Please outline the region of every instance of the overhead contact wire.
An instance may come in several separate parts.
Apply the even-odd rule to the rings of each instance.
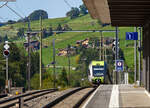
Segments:
[[[18,16],[23,19],[24,19],[22,16],[13,9],[6,4],[4,5],[6,6],[13,12]]]
[[[1,6],[0,7],[1,8],[7,5],[8,1],[6,3]]]

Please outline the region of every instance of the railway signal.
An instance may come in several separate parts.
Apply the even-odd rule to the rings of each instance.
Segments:
[[[10,53],[9,50],[4,50],[3,53],[4,56],[7,57],[8,57]]]
[[[112,50],[115,55],[116,52],[116,41],[114,41],[112,45]],[[117,52],[119,53],[119,41],[117,46],[118,48]]]
[[[8,41],[5,41],[4,49],[3,53],[4,57],[8,57],[10,53],[9,50],[10,46],[8,45]]]
[[[10,42],[6,41],[5,42],[3,54],[6,59],[6,88],[8,91],[9,93],[10,89],[10,84],[8,76],[8,57],[10,53],[9,50],[10,46],[7,44]]]

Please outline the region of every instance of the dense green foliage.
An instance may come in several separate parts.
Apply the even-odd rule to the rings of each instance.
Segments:
[[[9,65],[8,63],[9,80],[13,81],[12,82],[12,86],[22,87],[26,87],[27,85],[26,86],[27,74],[27,61],[28,63],[27,59],[28,57],[24,54],[25,50],[21,49],[16,46],[16,44],[12,43],[8,44],[10,45],[10,54],[8,59]],[[5,81],[5,66],[6,68],[5,61],[5,57],[3,55],[3,45],[5,44],[1,44],[0,47],[0,62],[1,60],[0,65],[0,88],[3,87],[4,89]],[[37,52],[35,52],[31,54],[31,79],[34,75],[35,74],[39,73],[39,53]]]
[[[88,14],[88,11],[85,5],[84,4],[79,6],[80,10],[80,14],[84,15]]]
[[[24,36],[24,28],[19,28],[18,31],[17,36],[21,38],[25,37]]]
[[[38,20],[39,20],[41,16],[43,20],[44,19],[48,19],[48,13],[46,11],[42,10],[35,10],[35,11],[31,13],[28,17],[28,19],[29,17],[31,21]]]
[[[71,18],[72,19],[73,19],[79,16],[80,14],[80,12],[78,8],[76,8],[72,7],[70,11],[66,13],[66,16]]]
[[[15,86],[25,86],[26,78],[26,70],[27,60],[25,54],[24,55],[23,50],[21,50],[13,43],[11,43],[10,46],[9,64],[9,79],[12,80],[12,85]],[[5,81],[5,63],[4,61],[5,59],[3,55],[3,44],[1,44],[0,47],[1,51],[0,52],[0,59],[1,63],[0,67],[1,66],[0,71],[1,77],[0,75],[1,79],[0,77],[2,83],[0,83],[0,86],[3,87],[4,87]]]
[[[80,8],[74,7],[72,7],[71,10],[66,13],[66,16],[71,18],[72,19],[79,17],[79,15],[84,15],[88,14],[88,11],[85,5],[83,4],[78,7]]]

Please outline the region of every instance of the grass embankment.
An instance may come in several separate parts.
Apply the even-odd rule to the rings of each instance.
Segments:
[[[58,49],[62,48],[66,48],[68,44],[75,45],[76,41],[78,40],[82,40],[86,38],[93,37],[100,37],[100,33],[60,33],[62,34],[57,34],[53,36],[43,39],[43,44],[48,45],[48,48],[43,48],[43,54],[42,56],[44,65],[50,64],[53,60],[53,54],[52,41],[54,38],[56,39],[55,44],[56,50],[56,54],[58,53]],[[61,24],[63,27],[66,23],[67,24],[74,30],[91,30],[95,29],[98,30],[102,29],[105,30],[112,29],[110,30],[115,30],[115,28],[110,26],[105,27],[101,27],[97,22],[97,20],[95,20],[91,19],[90,15],[85,15],[87,16],[82,16],[78,18],[71,20],[67,17],[63,18],[49,19],[43,20],[43,28],[47,28],[47,29],[51,26],[52,26],[54,30],[58,25],[59,24]],[[133,41],[126,41],[125,38],[125,32],[132,32],[134,31],[132,27],[120,27],[119,30],[120,30],[119,34],[120,44],[120,48],[123,49],[125,57],[125,64],[127,64],[133,71],[134,59],[133,61],[134,56]],[[17,23],[15,24],[4,26],[0,28],[0,32],[3,34],[8,33],[7,34],[9,38],[14,36],[17,34],[15,34],[18,28],[22,28],[23,26],[26,30],[27,28],[27,23]],[[67,57],[64,57],[56,56],[56,65],[59,66],[66,66],[68,65],[68,61]],[[33,21],[32,23],[31,21],[31,26],[32,30],[39,30],[40,28],[40,26],[39,21]],[[75,62],[75,56],[72,56],[71,59],[71,66],[76,67],[77,65]],[[104,33],[102,34],[106,37],[115,37],[115,33]],[[22,45],[23,44],[20,44],[24,42],[24,38],[23,40],[17,40],[18,46]],[[129,47],[126,47],[126,45],[129,45]],[[57,70],[60,71],[60,69]],[[6,31],[7,29],[7,32]]]

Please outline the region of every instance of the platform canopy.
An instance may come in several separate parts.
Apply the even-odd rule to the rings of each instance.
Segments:
[[[89,12],[93,19],[98,19],[103,23],[111,23],[113,27],[114,26],[143,26],[146,20],[148,20],[150,15],[150,0],[83,0],[84,3],[88,9]]]

